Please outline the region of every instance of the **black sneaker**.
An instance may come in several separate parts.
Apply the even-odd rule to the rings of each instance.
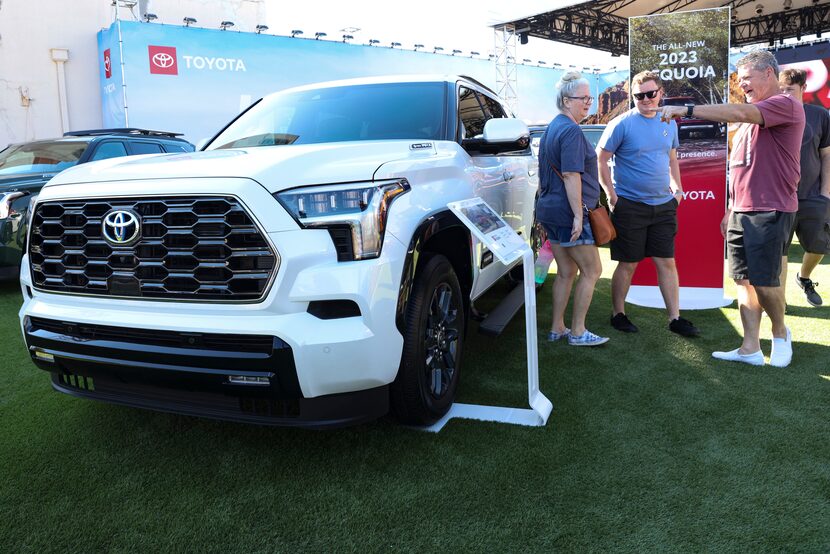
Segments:
[[[700,331],[690,321],[678,316],[678,318],[673,320],[669,324],[669,330],[682,336],[687,337],[696,337],[700,335]]]
[[[823,303],[822,299],[815,289],[819,284],[811,280],[802,278],[797,273],[796,278],[798,285],[803,289],[807,302],[811,305],[815,307],[821,306]]]
[[[631,322],[626,315],[627,314],[621,312],[611,317],[610,322],[613,328],[617,329],[616,330],[628,333],[635,333],[639,331],[638,327]]]

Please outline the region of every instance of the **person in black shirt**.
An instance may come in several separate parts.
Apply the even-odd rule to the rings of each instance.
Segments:
[[[813,270],[820,262],[825,254],[830,253],[830,115],[826,109],[818,105],[804,104],[806,121],[801,150],[801,177],[798,187],[798,199],[799,205],[793,230],[790,235],[790,243],[796,234],[804,251],[800,272],[796,275],[796,282],[804,292],[807,302],[813,306],[822,306],[822,299],[815,289],[819,284],[810,279]],[[781,72],[779,82],[782,93],[788,94],[803,102],[803,94],[806,89],[806,71],[798,69],[788,69]],[[782,285],[786,283],[786,256],[782,266],[781,281]]]

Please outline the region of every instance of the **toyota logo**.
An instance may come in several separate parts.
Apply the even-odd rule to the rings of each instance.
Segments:
[[[115,246],[128,246],[137,240],[140,235],[140,223],[138,215],[131,211],[127,210],[114,210],[107,213],[103,219],[102,228],[102,232],[105,239],[111,244]]]
[[[173,66],[175,62],[175,60],[173,56],[165,52],[158,52],[152,56],[153,64],[160,68],[169,68]]]

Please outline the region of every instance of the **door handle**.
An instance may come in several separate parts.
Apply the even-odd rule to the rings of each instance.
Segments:
[[[506,182],[508,182],[513,179],[514,176],[513,173],[506,171],[505,173],[504,171],[503,177]]]

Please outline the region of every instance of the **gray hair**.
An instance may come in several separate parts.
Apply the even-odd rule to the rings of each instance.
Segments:
[[[777,60],[771,52],[764,50],[757,50],[743,57],[736,62],[736,69],[745,66],[752,70],[759,71],[763,71],[767,68],[772,68],[775,76],[778,77],[779,73],[779,66]]]
[[[556,106],[560,111],[564,111],[565,108],[564,99],[575,94],[576,89],[582,85],[591,85],[578,71],[571,71],[564,74],[556,85],[557,92],[556,97]]]

